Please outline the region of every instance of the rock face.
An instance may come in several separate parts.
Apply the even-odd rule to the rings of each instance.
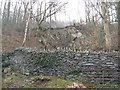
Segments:
[[[120,54],[115,52],[114,53],[98,52],[100,53],[92,52],[77,52],[61,50],[62,51],[45,51],[36,49],[26,48],[19,48],[14,51],[14,55],[12,56],[10,61],[14,64],[10,66],[14,69],[27,74],[32,75],[43,75],[47,76],[49,75],[56,76],[71,80],[81,80],[81,77],[85,80],[87,81],[99,83],[103,83],[110,82],[115,81],[113,82],[118,82],[118,74],[119,76],[118,67],[118,61],[120,58]]]

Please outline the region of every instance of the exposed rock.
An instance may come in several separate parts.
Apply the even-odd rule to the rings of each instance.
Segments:
[[[73,83],[73,85],[66,87],[69,88],[88,88],[82,84],[83,83],[77,84],[78,83]]]

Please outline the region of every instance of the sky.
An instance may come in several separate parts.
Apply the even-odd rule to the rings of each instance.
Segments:
[[[79,21],[81,17],[83,20],[85,18],[85,14],[83,0],[59,0],[57,1],[67,2],[68,2],[68,3],[63,11],[59,12],[57,15],[57,20],[62,21],[68,21],[66,22],[70,21],[72,22],[73,21]],[[0,0],[0,2],[4,2],[6,0]],[[12,0],[10,1],[14,2],[17,0]]]
[[[80,18],[85,19],[85,15],[84,4],[83,0],[62,0],[60,1],[67,2],[69,3],[67,4],[65,9],[62,13],[61,11],[59,15],[59,12],[58,15],[57,19],[61,20],[62,21],[80,21]]]
[[[65,21],[63,22],[67,21],[68,23],[68,21],[72,22],[75,21],[73,22],[78,22],[81,20],[79,19],[85,20],[85,15],[84,4],[84,0],[54,0],[52,1],[57,1],[68,2],[68,3],[65,8],[66,9],[62,11],[57,14],[57,20],[61,21]],[[111,1],[120,1],[118,0],[108,0]],[[3,2],[6,0],[0,0],[0,3],[2,1]],[[14,2],[17,0],[12,0],[10,1]],[[47,0],[45,1],[49,1],[51,0]],[[93,0],[91,1],[95,1],[97,0]],[[96,1],[100,1],[102,0],[98,0]]]

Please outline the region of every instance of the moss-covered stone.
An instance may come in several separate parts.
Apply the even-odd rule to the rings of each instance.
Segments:
[[[118,61],[119,57],[120,57],[118,52],[113,53],[115,54],[104,52],[92,52],[88,51],[82,52],[68,51],[62,50],[54,51],[46,51],[37,49],[27,48],[22,48],[20,49],[16,49],[14,52],[14,56],[10,58],[12,59],[9,61],[11,61],[13,65],[10,65],[10,68],[14,70],[19,71],[27,75],[42,76],[55,76],[63,78],[69,80],[78,81],[82,80],[97,83],[106,83],[111,82],[111,80],[115,79],[117,84],[117,82],[120,80],[116,80],[116,76],[118,76]],[[5,61],[7,62],[7,58]],[[103,81],[103,77],[105,78]]]
[[[79,74],[83,71],[79,68],[75,69],[69,72],[68,75],[81,75]]]
[[[2,67],[4,68],[9,66],[10,65],[11,65],[10,61],[10,57],[14,54],[12,53],[3,53],[2,56]]]
[[[37,55],[37,54],[33,56],[34,59],[36,63],[34,63],[38,66],[42,67],[43,68],[47,68],[45,67],[50,68],[54,68],[52,67],[60,65],[59,61],[59,57],[51,54],[45,54]]]
[[[75,82],[73,81],[67,80],[52,76],[27,76],[18,72],[11,72],[13,73],[9,76],[4,76],[3,83],[2,87],[5,88],[63,88],[67,87],[67,86],[72,84],[73,83]]]

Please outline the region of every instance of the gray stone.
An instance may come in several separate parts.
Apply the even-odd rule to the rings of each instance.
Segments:
[[[114,75],[118,73],[115,70],[118,69],[118,65],[117,60],[120,56],[120,54],[112,52],[114,53],[114,54],[103,52],[98,53],[94,52],[87,51],[81,52],[83,51],[78,52],[72,51],[59,50],[55,51],[56,50],[50,51],[39,50],[35,48],[27,48],[21,47],[16,49],[15,48],[14,55],[10,60],[13,64],[14,63],[11,67],[14,69],[24,73],[28,73],[34,75],[50,75],[62,77],[71,80],[77,80],[81,77],[84,77],[84,80],[86,77],[86,80],[91,80],[89,79],[97,76],[95,75],[99,75],[101,72],[103,75],[102,71],[104,70],[110,74],[114,76],[112,70],[114,70]],[[39,65],[37,65],[38,63],[34,57],[35,55],[40,56],[42,55],[48,57],[49,55],[49,58],[46,58],[51,60],[53,59],[56,59],[58,64],[53,67],[42,67]],[[97,82],[102,81],[98,79],[100,78],[95,78],[95,81],[93,82]],[[81,72],[79,72],[79,68],[80,70],[81,68]],[[38,62],[39,60],[41,58],[38,58]],[[49,62],[48,60],[47,62],[43,62],[45,63]],[[56,57],[58,58],[54,58],[54,56]],[[70,75],[67,74],[70,73]],[[56,62],[51,62],[54,63]],[[105,70],[107,69],[108,71]],[[52,58],[51,56],[52,54]],[[78,70],[76,70],[77,68]],[[109,79],[111,79],[110,77]]]

